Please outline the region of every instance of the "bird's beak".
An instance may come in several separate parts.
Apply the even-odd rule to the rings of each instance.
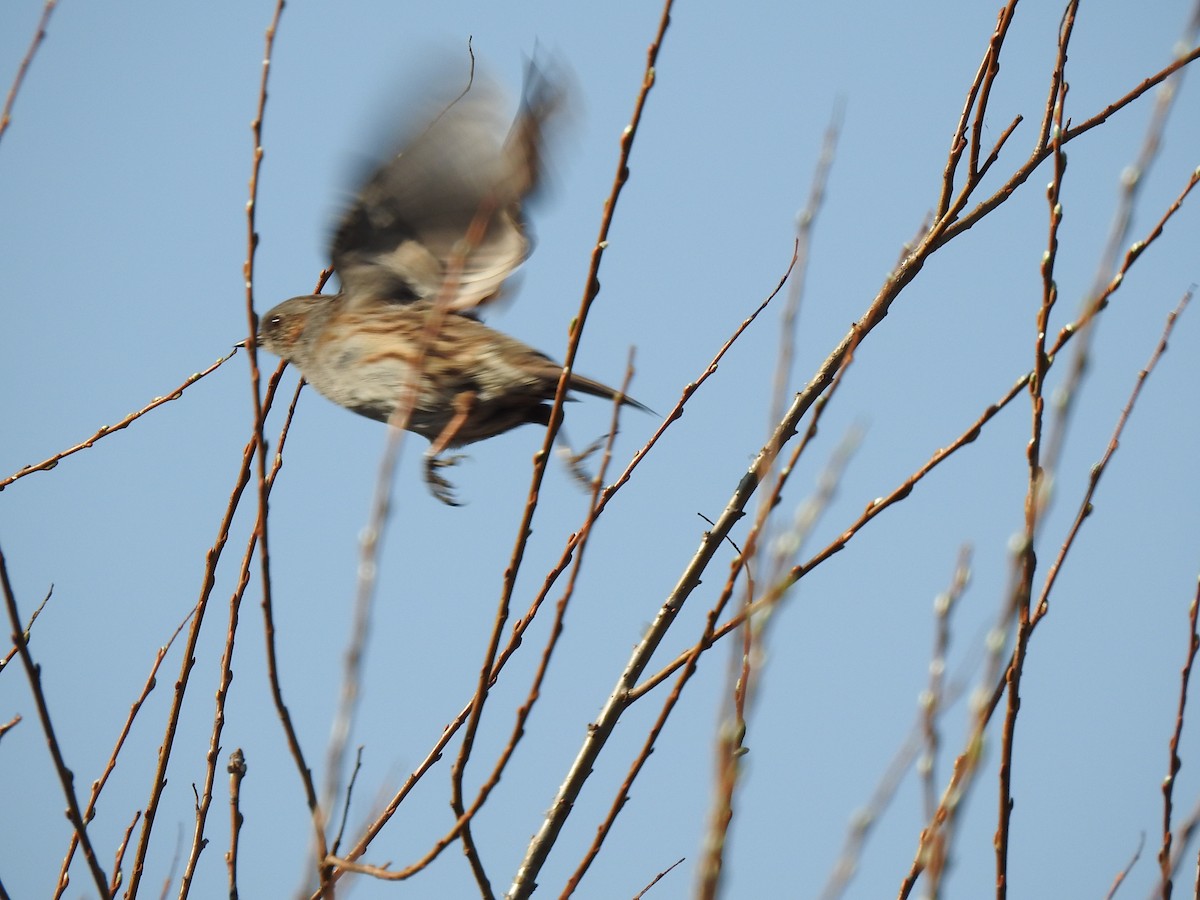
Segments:
[[[248,349],[249,341],[248,339],[243,339],[232,345],[236,349]],[[255,346],[259,348],[263,347],[263,341],[261,335],[256,335],[255,340]]]

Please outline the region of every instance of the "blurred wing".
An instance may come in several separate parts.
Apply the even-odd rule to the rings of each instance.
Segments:
[[[498,296],[503,283],[529,254],[531,247],[521,206],[539,182],[543,127],[560,97],[543,76],[531,67],[521,108],[507,138],[502,140],[501,99],[493,86],[476,84],[370,176],[339,224],[333,240],[332,259],[350,304],[383,300],[400,303],[439,297],[441,290],[452,290],[449,308],[465,312]]]

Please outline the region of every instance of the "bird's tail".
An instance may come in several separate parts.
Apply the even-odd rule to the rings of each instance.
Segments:
[[[656,415],[653,410],[631,397],[620,392],[600,382],[572,373],[569,384],[570,388],[579,392],[610,400],[619,398],[621,403],[638,409],[652,415]]]

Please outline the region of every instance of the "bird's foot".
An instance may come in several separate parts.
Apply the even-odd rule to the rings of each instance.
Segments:
[[[454,498],[454,487],[438,470],[453,466],[466,457],[461,454],[456,454],[445,457],[426,455],[425,460],[425,480],[435,498],[450,506],[458,506],[462,505]]]
[[[577,453],[568,446],[560,446],[558,451],[569,471],[585,490],[591,490],[594,485],[595,476],[589,474],[584,465],[587,459],[597,452],[604,443],[605,438],[599,438],[581,451]]]

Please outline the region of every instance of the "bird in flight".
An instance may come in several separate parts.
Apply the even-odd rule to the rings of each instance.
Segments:
[[[368,175],[336,226],[329,251],[341,285],[337,295],[304,295],[281,302],[260,318],[257,343],[293,365],[321,395],[356,413],[405,428],[431,441],[425,456],[425,478],[434,496],[448,505],[458,505],[442,470],[462,458],[445,451],[494,436],[525,423],[546,425],[563,367],[544,354],[480,322],[477,311],[503,294],[505,283],[532,250],[523,207],[541,179],[544,127],[562,101],[561,91],[531,65],[521,106],[506,138],[502,134],[499,91],[473,80],[470,88]],[[642,404],[595,380],[571,372],[569,389],[647,410]]]

